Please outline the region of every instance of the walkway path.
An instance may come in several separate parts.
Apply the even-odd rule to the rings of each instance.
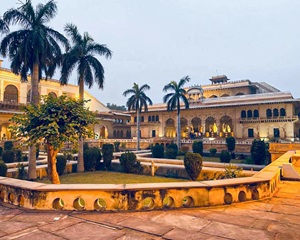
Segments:
[[[24,239],[29,240],[41,239],[45,240],[52,239],[107,239],[129,240],[137,239],[141,240],[146,239],[208,239],[212,240],[233,239],[239,239],[243,240],[252,239],[287,239],[291,240],[296,239],[300,239],[300,182],[289,182],[285,181],[280,184],[278,191],[272,199],[266,199],[262,201],[247,202],[224,206],[209,208],[143,212],[115,213],[85,212],[31,211],[1,203],[0,208],[0,239]]]

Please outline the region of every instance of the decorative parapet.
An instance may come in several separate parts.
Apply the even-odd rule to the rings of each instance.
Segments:
[[[38,183],[0,177],[0,199],[5,202],[31,209],[48,210],[54,209],[61,210],[85,210],[108,211],[131,211],[178,208],[197,207],[201,207],[228,204],[250,200],[256,200],[272,196],[280,181],[280,169],[283,164],[289,162],[289,160],[296,152],[290,151],[263,169],[252,177],[209,181],[193,182],[159,183],[135,184],[67,184],[54,185]]]

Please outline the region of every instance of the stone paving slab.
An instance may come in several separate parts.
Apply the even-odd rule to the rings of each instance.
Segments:
[[[172,227],[157,223],[158,222],[144,221],[141,219],[135,218],[131,218],[117,224],[119,225],[128,228],[143,232],[152,234],[158,236],[162,236],[173,229]]]
[[[23,233],[16,235],[8,237],[0,238],[1,240],[3,239],[8,240],[12,240],[16,239],[21,240],[65,240],[64,238],[48,233],[47,233],[37,230],[34,231],[25,233]]]
[[[192,216],[183,214],[178,214],[170,212],[165,212],[167,213],[161,214],[156,216],[151,219],[152,221],[160,224],[166,226],[183,229],[187,231],[199,231],[210,223],[210,221],[205,219]]]
[[[218,213],[211,213],[206,216],[205,219],[207,219],[211,221],[216,221],[220,222],[233,224],[241,226],[251,226],[256,220],[254,217],[241,215],[234,215]]]
[[[83,221],[82,220],[65,215],[65,216],[62,217],[54,222],[44,225],[39,228],[40,229],[46,232],[55,232],[57,231],[68,227],[79,223]]]
[[[205,240],[213,238],[215,236],[207,235],[209,234],[200,233],[196,231],[190,231],[177,228],[175,228],[163,236],[165,238],[163,239],[177,240],[181,240],[198,239],[205,239]]]
[[[244,240],[253,240],[254,235],[256,240],[257,239],[262,239],[266,240],[271,239],[269,240],[274,239],[274,234],[272,234],[262,230],[252,229],[244,227],[239,227],[237,232],[237,228],[236,225],[228,224],[217,222],[213,222],[210,224],[200,232],[204,233],[217,236],[220,237],[226,237],[231,239]]]
[[[120,231],[116,231],[116,229],[108,228],[100,226],[95,224],[83,223],[79,223],[74,225],[73,225],[62,230],[56,231],[55,233],[59,236],[63,237],[67,239],[78,239],[82,240],[99,239],[117,239],[122,236],[126,234]]]

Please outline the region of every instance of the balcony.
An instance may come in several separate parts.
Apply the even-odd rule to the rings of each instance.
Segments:
[[[239,121],[241,123],[260,123],[277,122],[295,122],[299,121],[299,117],[296,115],[292,116],[288,116],[266,117],[260,117],[244,118],[240,118]]]

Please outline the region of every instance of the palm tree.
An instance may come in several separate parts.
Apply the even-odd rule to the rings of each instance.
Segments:
[[[0,18],[0,34],[2,32],[3,33],[7,33],[9,30],[7,24],[3,21],[4,20]]]
[[[99,61],[94,55],[96,54],[110,58],[112,54],[111,50],[105,45],[99,44],[94,42],[93,38],[86,32],[81,36],[76,26],[72,24],[67,24],[65,27],[66,34],[71,38],[73,45],[69,51],[64,55],[63,59],[60,82],[63,84],[67,84],[70,75],[75,67],[77,68],[78,77],[79,93],[79,99],[82,100],[84,99],[84,84],[87,84],[90,89],[95,81],[99,88],[99,89],[103,89],[104,77],[104,69],[102,65]],[[83,147],[83,141],[79,139],[79,148],[78,157],[77,172],[84,172]]]
[[[182,100],[185,106],[185,110],[189,108],[189,103],[187,97],[185,96],[186,92],[186,91],[183,87],[185,83],[189,82],[190,80],[189,76],[188,76],[181,78],[178,84],[174,81],[172,81],[168,84],[164,86],[163,91],[167,92],[168,91],[173,91],[171,92],[166,94],[163,98],[163,102],[168,104],[167,105],[167,109],[168,111],[172,111],[173,109],[177,109],[177,144],[179,149],[180,149],[181,141],[180,114],[181,107],[180,104],[180,100]]]
[[[146,95],[144,91],[150,89],[150,87],[146,84],[142,85],[139,89],[139,84],[134,83],[133,87],[130,89],[126,90],[123,94],[126,98],[127,95],[131,95],[127,101],[126,105],[127,105],[129,112],[131,109],[136,111],[137,115],[137,150],[141,149],[140,148],[140,114],[144,107],[144,111],[148,111],[148,102],[150,106],[151,104],[152,106],[152,102],[150,98]]]
[[[11,63],[11,68],[13,73],[21,75],[21,81],[27,81],[27,75],[29,71],[31,74],[31,102],[37,106],[39,103],[39,98],[38,85],[42,75],[42,70],[44,70],[46,77],[53,75],[55,66],[54,62],[61,57],[61,49],[59,43],[68,48],[68,40],[60,33],[46,25],[57,14],[57,8],[56,3],[52,0],[44,4],[38,4],[35,10],[30,0],[26,0],[26,2],[17,8],[11,8],[4,13],[2,21],[2,29],[7,32],[6,36],[1,40],[0,50],[3,57],[9,56]],[[36,168],[35,147],[31,147],[30,150],[29,160],[28,179],[36,179]],[[8,32],[8,25],[18,25],[22,28],[12,32]]]

